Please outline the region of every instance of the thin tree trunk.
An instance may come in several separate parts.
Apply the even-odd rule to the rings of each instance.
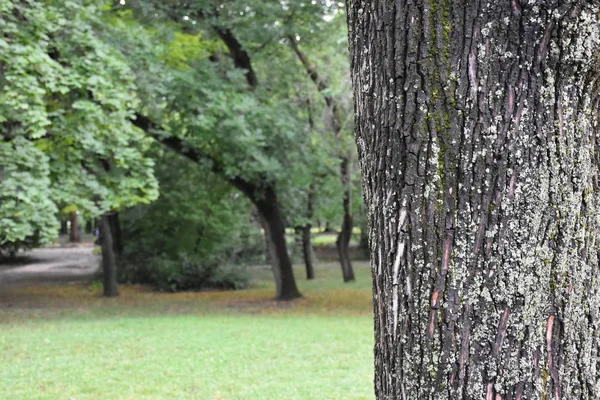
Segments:
[[[312,247],[311,238],[311,234],[312,224],[305,224],[307,225],[295,227],[295,230],[299,240],[305,266],[306,272],[306,279],[309,280],[315,279],[314,266],[314,262],[315,256]]]
[[[114,246],[111,228],[110,217],[108,214],[104,214],[100,219],[100,237],[102,253],[103,282],[104,290],[104,297],[114,297],[119,295],[118,290],[116,272],[116,263],[114,250]]]
[[[311,280],[315,279],[314,263],[315,259],[315,255],[313,250],[311,238],[312,234],[311,235],[312,224],[306,224],[302,229],[303,254],[305,262],[306,270],[306,279]]]
[[[278,203],[276,195],[272,188],[266,188],[261,198],[254,198],[252,199],[258,211],[264,231],[273,272],[276,285],[276,300],[291,300],[302,297],[296,285],[291,261],[288,254],[285,236],[285,227],[279,211]]]
[[[299,229],[301,229],[303,256],[305,263],[307,280],[315,279],[314,262],[316,258],[313,249],[311,240],[312,236],[311,232],[312,226],[312,221],[314,214],[314,204],[316,193],[316,186],[314,182],[311,182],[307,196],[306,218],[309,222]]]
[[[520,399],[587,400],[600,398],[600,209],[599,204],[600,138],[600,1],[478,1],[468,2],[347,0],[352,73],[355,98],[356,132],[369,224],[375,319],[375,390],[377,399]]]
[[[119,213],[115,211],[109,215],[109,219],[113,241],[113,245],[114,251],[116,256],[119,257],[123,254],[124,248],[122,233],[119,216]]]
[[[77,212],[73,212],[71,213],[70,214],[70,224],[69,241],[75,243],[77,243],[81,241],[80,231],[79,220],[79,216]]]
[[[348,151],[342,151],[340,155],[341,166],[340,171],[340,177],[344,188],[343,209],[344,213],[342,227],[337,239],[336,244],[344,281],[347,282],[355,280],[354,274],[349,254],[349,244],[352,236],[353,222],[351,207],[352,182],[351,177],[351,164],[352,152]],[[307,74],[315,84],[322,95],[331,113],[331,119],[330,124],[337,142],[341,143],[341,137],[343,129],[343,121],[340,115],[341,109],[337,101],[328,91],[329,87],[326,81],[319,74],[315,66],[311,63],[306,55],[300,49],[297,41],[293,35],[289,35],[288,40],[291,47],[298,57],[300,61],[304,66]],[[309,105],[309,121],[312,127],[312,118]],[[329,225],[326,226],[327,232]]]
[[[343,275],[344,282],[350,282],[355,280],[354,273],[349,253],[349,249],[353,228],[353,219],[351,209],[352,186],[351,179],[350,158],[347,154],[342,160],[341,165],[341,172],[342,182],[344,186],[343,209],[344,212],[341,230],[337,237],[336,244]]]

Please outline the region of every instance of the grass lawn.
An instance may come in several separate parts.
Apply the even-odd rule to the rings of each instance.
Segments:
[[[103,299],[94,285],[19,287],[0,291],[0,399],[331,399],[373,399],[372,388],[372,331],[370,279],[368,266],[357,265],[357,283],[343,284],[338,268],[317,268],[317,281],[304,282],[301,268],[295,271],[305,298],[290,303],[278,303],[271,300],[274,292],[269,271],[257,270],[254,288],[246,291],[166,294],[153,292],[143,287],[121,287],[122,295],[115,299]]]

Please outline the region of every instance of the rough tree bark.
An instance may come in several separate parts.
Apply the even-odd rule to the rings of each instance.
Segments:
[[[600,364],[599,173],[599,59],[600,1],[522,1],[518,0],[455,2],[431,0],[347,0],[352,72],[355,97],[356,136],[368,211],[375,314],[375,390],[378,399],[600,399]]]
[[[102,253],[103,288],[103,295],[106,297],[115,297],[119,295],[116,274],[116,265],[114,248],[113,237],[111,227],[110,214],[105,214],[100,217],[100,237]]]

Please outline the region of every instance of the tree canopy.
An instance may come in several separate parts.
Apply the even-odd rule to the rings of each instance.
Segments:
[[[74,205],[80,210],[91,215],[98,215],[106,211],[153,200],[157,195],[157,185],[153,173],[153,161],[143,155],[149,140],[130,121],[139,103],[133,73],[122,54],[103,41],[96,33],[104,24],[96,7],[80,2],[18,2],[2,0],[0,4],[2,31],[0,38],[0,122],[2,138],[0,145],[0,245],[30,245],[47,243],[55,237],[57,206]]]
[[[194,201],[200,216],[221,200],[192,188],[209,188],[216,179],[233,186],[256,207],[258,220],[263,225],[279,297],[298,297],[285,236],[285,227],[308,229],[317,219],[338,225],[351,208],[351,190],[358,180],[346,177],[340,180],[340,155],[349,150],[352,125],[344,18],[341,4],[329,1],[302,3],[273,3],[258,1],[234,1],[217,4],[207,0],[192,3],[147,1],[92,2],[84,1],[3,1],[0,9],[3,27],[0,39],[2,149],[0,208],[0,246],[11,249],[38,245],[54,241],[59,212],[76,211],[89,219],[124,210],[125,219],[151,231],[150,222],[126,215],[130,207],[154,201],[160,193],[153,168],[159,163],[163,178],[163,201],[183,201],[173,207],[184,210]],[[238,215],[227,199],[222,212],[211,213],[211,219],[219,226]],[[193,163],[184,167],[165,151],[171,151]],[[160,207],[134,212],[149,216],[158,211],[176,214]],[[349,153],[345,169],[350,174],[353,156]],[[186,246],[166,252],[177,254]],[[170,184],[190,180],[185,186]],[[123,247],[116,238],[115,247]]]

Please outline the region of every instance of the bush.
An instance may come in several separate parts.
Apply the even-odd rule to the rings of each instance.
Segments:
[[[196,257],[191,257],[183,253],[177,257],[157,256],[135,262],[127,262],[128,256],[123,257],[119,270],[121,282],[132,283],[149,284],[158,290],[172,292],[213,289],[232,290],[247,288],[250,282],[250,277],[245,267],[237,265],[222,264],[223,260],[217,256],[212,259],[203,259]]]
[[[125,253],[119,261],[120,282],[148,284],[163,291],[201,290],[211,288],[224,289],[239,289],[248,286],[248,278],[243,267],[233,265],[265,263],[265,243],[259,227],[253,220],[249,201],[224,180],[170,152],[162,153],[162,147],[157,147],[156,174],[160,181],[161,195],[155,202],[136,206],[120,213],[122,234]]]

